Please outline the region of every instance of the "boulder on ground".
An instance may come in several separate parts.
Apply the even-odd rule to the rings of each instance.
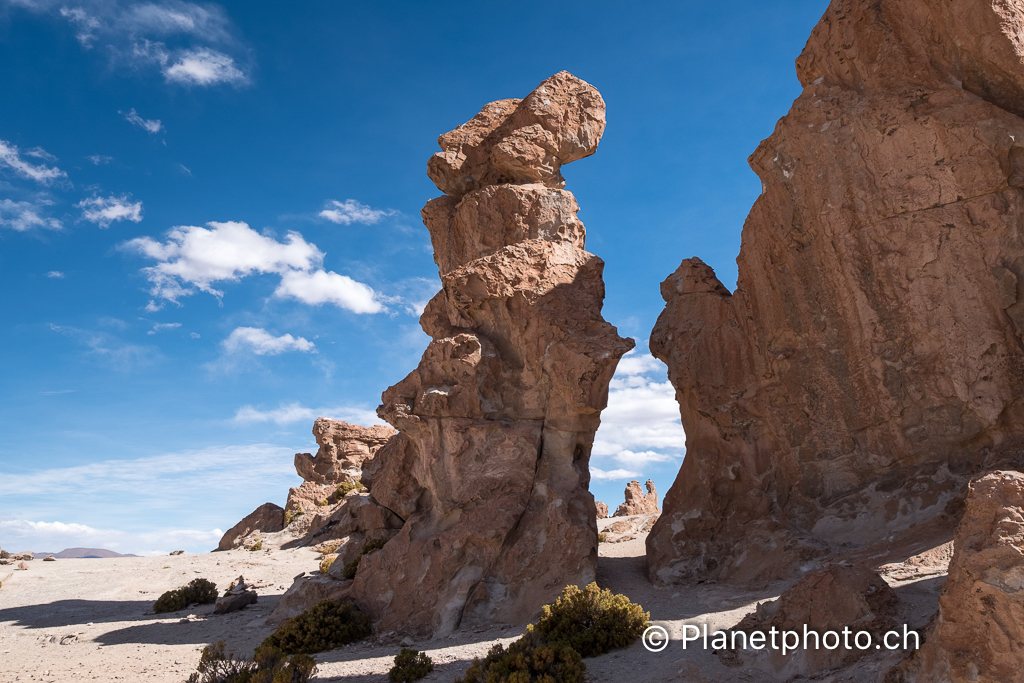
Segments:
[[[241,575],[230,585],[224,596],[219,597],[215,603],[214,614],[225,614],[239,610],[249,605],[257,602],[257,594],[255,590],[250,589]]]

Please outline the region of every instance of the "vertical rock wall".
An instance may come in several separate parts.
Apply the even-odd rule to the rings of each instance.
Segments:
[[[803,94],[749,159],[764,187],[744,226],[736,292],[730,293],[700,259],[687,259],[661,286],[667,305],[651,336],[652,352],[668,364],[687,436],[687,457],[648,542],[648,567],[654,581],[781,576],[839,547],[863,545],[941,513],[974,471],[995,466],[1020,467],[1024,441],[1024,118],[1024,3],[1017,0],[833,0],[796,63]]]
[[[588,464],[593,440],[618,358],[634,346],[600,316],[604,293],[602,260],[584,250],[585,231],[574,196],[565,190],[559,166],[594,153],[605,126],[604,101],[592,86],[563,71],[548,79],[523,100],[503,100],[486,105],[474,119],[438,139],[442,150],[428,163],[428,175],[446,195],[428,202],[421,213],[432,239],[443,288],[427,305],[420,324],[432,340],[416,370],[385,392],[378,414],[399,430],[362,473],[373,499],[405,520],[401,531],[380,550],[363,557],[349,595],[378,622],[378,628],[416,634],[445,633],[461,625],[522,622],[568,585],[586,583],[595,578],[597,551],[595,504],[589,490]]]

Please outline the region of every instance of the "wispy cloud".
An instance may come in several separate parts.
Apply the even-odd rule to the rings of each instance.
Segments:
[[[82,216],[84,220],[95,223],[104,229],[109,227],[112,222],[126,220],[137,223],[142,221],[142,201],[131,202],[129,195],[113,196],[101,197],[96,196],[83,200],[74,206],[82,210]]]
[[[90,162],[97,166],[111,163],[113,161],[113,157],[104,155],[91,155],[86,157]]]
[[[147,335],[154,335],[159,332],[167,330],[176,329],[181,327],[181,323],[155,323],[152,329],[147,332]]]
[[[373,209],[353,199],[348,199],[343,202],[335,200],[330,201],[325,209],[320,212],[319,216],[333,223],[347,225],[354,223],[369,224],[376,224],[385,217],[395,215],[398,211],[390,210]]]
[[[35,202],[25,201],[16,201],[8,199],[0,199],[0,227],[5,227],[20,232],[24,232],[36,229],[60,230],[63,224],[58,219],[44,215],[44,207],[53,203],[46,200],[40,200]]]
[[[65,274],[60,271],[50,271],[46,273],[46,277],[53,279],[65,279]]]
[[[17,546],[33,550],[59,550],[68,546],[104,546],[120,552],[144,554],[183,548],[192,552],[210,550],[221,535],[220,528],[230,526],[268,499],[282,503],[289,486],[299,483],[293,464],[295,450],[313,448],[312,437],[306,437],[301,444],[285,446],[262,443],[247,445],[216,446],[129,459],[112,459],[75,466],[65,466],[17,471],[12,461],[0,464],[0,509],[4,510],[0,532],[6,548],[15,544],[11,537],[19,533]],[[42,534],[68,531],[65,542],[45,540]],[[45,524],[78,525],[82,527],[34,526],[28,521],[45,520]],[[89,543],[75,542],[73,538],[93,538]],[[177,526],[165,527],[166,519],[174,519]]]
[[[44,185],[50,185],[59,180],[67,177],[66,173],[58,168],[46,166],[42,164],[34,164],[24,159],[19,151],[17,146],[4,140],[0,140],[0,169],[9,169],[19,176],[32,180]],[[30,154],[36,158],[40,158],[39,154]],[[45,159],[54,159],[50,155],[46,155]],[[35,148],[37,152],[42,150]]]
[[[139,115],[133,107],[127,114],[121,111],[117,112],[122,115],[128,122],[141,128],[152,134],[155,134],[165,130],[161,120],[157,119],[146,119]]]
[[[167,82],[191,85],[210,86],[223,83],[239,85],[249,82],[248,66],[237,63],[238,56],[246,60],[249,54],[237,36],[238,31],[222,7],[212,4],[200,4],[178,0],[163,0],[159,2],[132,2],[128,0],[78,0],[74,6],[69,6],[62,0],[16,0],[15,4],[32,11],[64,20],[74,27],[78,41],[86,51],[101,46],[113,63],[135,69],[158,68]]]
[[[290,333],[275,337],[262,328],[240,327],[232,331],[230,335],[221,343],[226,353],[241,353],[248,352],[257,355],[278,355],[289,351],[308,352],[316,353],[315,345],[311,342],[302,337],[293,337]]]
[[[77,342],[86,349],[86,354],[100,365],[116,371],[128,372],[137,368],[153,364],[160,358],[160,353],[155,347],[145,346],[127,343],[108,333],[91,331],[74,327],[49,324],[50,329]]]
[[[183,52],[163,72],[167,81],[188,85],[208,86],[222,83],[238,85],[246,83],[248,79],[244,73],[236,66],[234,60],[226,54],[213,50],[205,48]]]
[[[324,255],[316,246],[305,241],[298,232],[289,232],[283,242],[256,232],[243,222],[210,222],[207,228],[192,226],[180,226],[169,232],[167,242],[159,242],[148,237],[137,238],[122,245],[124,249],[141,254],[159,262],[142,270],[151,284],[150,292],[155,298],[176,302],[181,298],[202,290],[221,299],[223,292],[213,287],[215,283],[237,281],[252,274],[277,274],[282,278],[274,296],[295,299],[311,305],[330,303],[356,313],[375,313],[384,310],[380,296],[369,286],[342,275],[320,268]],[[157,311],[159,306],[153,302],[152,307]]]
[[[374,411],[356,407],[330,407],[310,408],[297,403],[282,404],[277,408],[261,410],[249,405],[243,406],[236,411],[233,422],[240,424],[265,423],[271,422],[279,425],[284,425],[305,422],[312,423],[317,417],[326,417],[366,426],[385,424]]]

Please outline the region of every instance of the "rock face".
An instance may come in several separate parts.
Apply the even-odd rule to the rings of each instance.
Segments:
[[[971,483],[964,516],[954,538],[954,552],[945,586],[939,600],[939,611],[921,649],[888,676],[887,682],[927,683],[979,681],[989,683],[1020,680],[1024,669],[1024,474],[1003,471],[988,474]]]
[[[609,510],[607,504],[600,501],[596,501],[595,504],[596,511],[596,515],[597,519],[604,519],[608,517]]]
[[[260,532],[271,533],[282,530],[285,525],[285,512],[283,508],[272,503],[265,503],[259,507],[226,532],[220,541],[217,550],[222,551],[232,549],[242,544],[243,540],[251,534]],[[172,555],[183,551],[173,551]]]
[[[1018,2],[966,0],[833,0],[796,63],[803,94],[749,159],[764,187],[744,226],[737,289],[731,294],[700,259],[687,259],[661,286],[667,305],[651,336],[651,350],[668,365],[687,437],[687,456],[648,542],[649,576],[658,582],[783,576],[841,544],[862,545],[933,517],[960,493],[968,477],[982,469],[1020,467],[1024,443],[1024,175],[1024,7]]]
[[[794,632],[800,635],[800,646],[784,655],[776,648],[719,651],[720,660],[731,666],[755,666],[785,677],[803,678],[852,664],[862,657],[876,655],[885,634],[898,628],[899,599],[896,593],[877,573],[863,568],[832,565],[809,573],[774,601],[758,604],[756,611],[747,615],[734,629],[746,632],[759,631],[767,634],[773,629],[779,632]],[[860,650],[851,639],[849,649],[843,644],[831,649],[832,640],[821,640],[829,630],[841,634],[846,627],[854,634],[862,631],[872,634],[872,644]],[[805,624],[809,631],[816,633],[818,637],[809,636],[807,649],[802,646]]]
[[[601,317],[603,261],[583,249],[585,232],[574,196],[562,189],[561,165],[594,153],[604,128],[604,103],[596,89],[564,71],[548,79],[523,100],[503,100],[486,105],[474,119],[438,139],[442,149],[428,163],[428,175],[446,195],[428,202],[421,213],[432,239],[443,288],[428,304],[419,322],[432,339],[417,369],[383,394],[379,415],[400,430],[364,468],[363,477],[373,499],[405,521],[399,533],[381,549],[363,557],[349,595],[379,623],[376,628],[415,634],[446,633],[461,625],[522,622],[569,584],[585,584],[595,577],[597,550],[594,499],[590,493],[588,464],[594,435],[618,358],[634,346]]]
[[[623,504],[619,505],[613,516],[618,517],[636,515],[656,514],[660,512],[657,501],[657,494],[653,480],[647,480],[645,486],[648,492],[644,494],[638,480],[632,480],[626,487],[624,493],[625,500]]]

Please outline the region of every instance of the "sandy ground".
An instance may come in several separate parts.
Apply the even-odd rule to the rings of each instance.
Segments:
[[[0,589],[0,681],[71,681],[78,680],[183,682],[194,669],[204,645],[224,639],[230,651],[248,655],[273,630],[263,622],[295,575],[316,569],[319,555],[306,548],[292,550],[236,551],[165,557],[31,561],[27,571],[15,571]],[[654,623],[664,626],[675,638],[663,652],[649,653],[639,642],[627,649],[586,660],[588,680],[615,682],[633,680],[704,682],[711,681],[784,681],[756,668],[726,668],[713,652],[679,643],[683,625],[708,623],[711,630],[733,626],[760,601],[777,597],[788,584],[771,585],[756,593],[715,585],[667,588],[652,587],[644,575],[644,535],[632,541],[600,545],[598,583],[643,605]],[[160,594],[202,575],[223,589],[240,574],[257,586],[259,603],[230,615],[214,616],[210,605],[167,615],[152,614],[152,604]],[[379,633],[365,642],[319,655],[316,681],[383,682],[401,645],[397,635]],[[410,644],[432,656],[436,669],[425,681],[451,681],[463,672],[473,658],[484,655],[495,642],[509,642],[521,635],[523,625],[496,625],[490,629],[457,633],[444,638]],[[921,626],[934,610],[936,593],[944,577],[933,572],[925,576],[890,580],[906,605],[907,620]],[[873,681],[900,657],[879,655],[850,670],[819,678],[831,681]],[[0,566],[0,578],[14,568]]]

